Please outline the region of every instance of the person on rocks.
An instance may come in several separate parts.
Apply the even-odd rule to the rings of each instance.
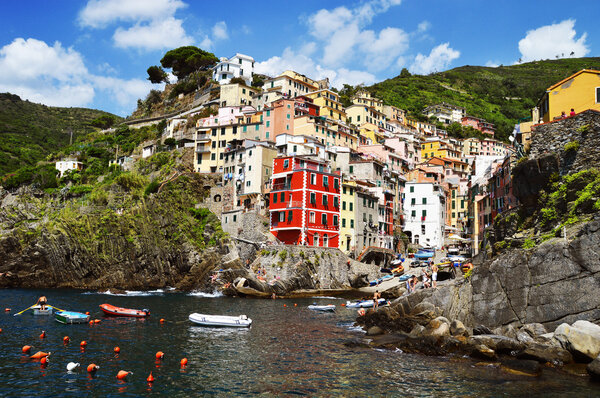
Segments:
[[[377,289],[373,297],[373,308],[376,309],[378,308],[379,304],[379,300],[381,297],[381,295]]]
[[[422,278],[423,284],[423,288],[430,288],[431,286],[429,276],[427,272],[423,272]]]
[[[437,288],[437,280],[438,268],[437,264],[434,263],[432,266],[432,286],[433,288]]]
[[[418,283],[417,276],[415,275],[413,275],[411,279],[409,281],[409,293],[413,293],[416,289],[417,283]]]

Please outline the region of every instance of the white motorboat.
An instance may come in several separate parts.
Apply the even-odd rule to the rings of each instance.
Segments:
[[[372,308],[374,305],[374,301],[371,299],[367,300],[362,300],[353,302],[347,301],[346,303],[346,307],[349,308]],[[387,300],[383,298],[379,298],[378,301],[380,306],[386,304]]]
[[[46,309],[42,310],[40,305],[37,305],[30,308],[32,308],[32,314],[35,315],[52,315],[53,313],[53,307],[46,305]]]
[[[331,312],[335,311],[336,307],[336,306],[332,304],[330,305],[319,305],[313,304],[308,306],[308,309],[314,310],[316,311]]]
[[[235,316],[211,315],[205,314],[193,313],[189,315],[189,320],[197,325],[213,327],[229,327],[246,328],[251,326],[252,320],[245,315]]]

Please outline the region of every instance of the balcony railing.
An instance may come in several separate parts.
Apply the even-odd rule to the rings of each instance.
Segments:
[[[281,183],[277,184],[273,184],[271,191],[275,191],[290,190],[291,188],[291,184]]]
[[[196,149],[196,153],[210,153],[211,151],[211,149],[210,148],[198,147]]]

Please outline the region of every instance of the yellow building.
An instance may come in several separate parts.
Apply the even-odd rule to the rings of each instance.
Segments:
[[[374,97],[367,91],[362,90],[358,92],[352,99],[353,104],[358,105],[365,105],[375,110],[380,113],[384,113],[384,107],[383,100]]]
[[[238,106],[253,105],[253,96],[256,95],[258,90],[250,87],[243,84],[238,84],[234,83],[232,84],[224,84],[220,85],[220,97],[219,99],[220,107],[231,106]]]
[[[323,117],[313,117],[309,115],[305,115],[294,118],[294,125],[293,135],[303,135],[310,136],[315,138],[327,147],[334,146],[344,146],[352,149],[356,149],[358,145],[358,137],[356,131],[341,122],[333,120],[329,120]]]
[[[342,181],[341,205],[340,216],[341,220],[339,246],[340,250],[347,254],[351,253],[354,251],[356,244],[355,221],[355,201],[356,181]]]
[[[361,126],[365,123],[370,123],[379,127],[384,127],[386,122],[386,117],[383,113],[378,111],[374,108],[364,105],[352,105],[346,108],[346,113],[348,117],[348,122],[356,125],[357,126]]]
[[[362,137],[366,138],[364,139],[370,140],[370,144],[372,145],[381,143],[385,141],[385,135],[381,134],[378,127],[370,123],[366,123],[360,126],[359,132]]]
[[[346,121],[346,113],[343,106],[339,101],[339,95],[332,91],[326,89],[312,92],[304,95],[304,96],[312,99],[314,104],[320,106],[320,111],[319,116],[322,116],[337,120]]]
[[[468,195],[460,192],[459,187],[455,185],[450,185],[450,198],[449,198],[447,211],[448,223],[452,228],[456,228],[455,232],[464,232],[467,219],[468,219]]]
[[[461,151],[456,150],[448,143],[442,140],[427,140],[421,144],[421,162],[424,162],[428,159],[434,157],[456,159],[461,159]]]
[[[592,109],[600,111],[600,71],[584,69],[557,83],[548,88],[546,92],[538,102],[537,106],[540,122],[548,122],[561,117],[562,111],[568,116],[572,108],[577,113],[581,112],[585,110]],[[534,110],[534,123],[537,119]]]
[[[467,138],[462,141],[462,146],[463,144],[462,150],[463,156],[475,156],[479,155],[481,147],[480,139],[476,138]]]

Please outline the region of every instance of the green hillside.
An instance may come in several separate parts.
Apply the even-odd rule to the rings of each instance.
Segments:
[[[488,120],[496,125],[498,139],[506,139],[513,129],[514,123],[531,116],[531,110],[548,87],[582,69],[600,69],[600,57],[538,61],[510,66],[491,67],[463,66],[450,70],[425,76],[408,74],[405,70],[398,76],[373,85],[367,89],[388,104],[407,110],[414,117],[421,117],[421,112],[424,107],[444,101],[448,103],[465,107],[468,114]]]
[[[21,167],[34,165],[39,161],[45,159],[47,155],[69,144],[71,130],[73,134],[73,143],[78,138],[84,136],[100,127],[106,127],[112,120],[120,122],[121,118],[102,111],[82,108],[69,108],[51,107],[22,100],[16,95],[5,93],[0,93],[0,176],[15,171]]]

